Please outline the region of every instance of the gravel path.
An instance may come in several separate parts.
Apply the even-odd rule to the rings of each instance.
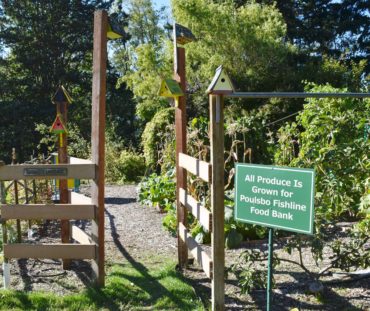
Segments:
[[[169,258],[176,260],[176,239],[162,228],[162,219],[164,215],[151,208],[145,207],[137,203],[136,196],[136,187],[132,185],[124,186],[107,186],[105,198],[105,240],[106,260],[106,264],[119,263],[128,260],[134,262],[145,262],[154,258]],[[74,292],[78,292],[91,284],[91,269],[89,261],[72,261],[70,270],[62,271],[60,260],[53,260],[45,259],[39,260],[29,259],[10,260],[11,274],[11,289],[30,291],[38,290],[52,292],[62,295]],[[60,230],[58,221],[48,221],[34,226],[34,237],[28,241],[25,235],[24,240],[30,243],[59,243]],[[90,223],[78,221],[75,223],[86,231],[90,233]],[[81,189],[85,194],[89,195],[88,189]],[[3,272],[0,267],[0,275]]]
[[[177,257],[176,244],[176,239],[163,229],[162,222],[164,215],[152,208],[142,206],[136,202],[136,186],[106,186],[105,236],[106,240],[106,260],[107,264],[127,262],[139,263],[143,266],[153,264],[164,259],[171,259],[175,262]],[[357,311],[370,310],[370,283],[369,279],[343,284],[337,284],[326,286],[322,296],[307,295],[308,284],[312,281],[308,279],[306,274],[297,266],[284,262],[277,267],[274,275],[276,283],[274,291],[274,302],[272,310],[290,310],[295,307],[301,310],[353,310]],[[77,292],[91,284],[91,268],[88,261],[73,261],[70,270],[62,271],[60,260],[11,260],[11,288],[19,290],[31,291],[38,290],[53,292],[61,295]],[[256,290],[249,294],[242,294],[233,275],[229,274],[225,289],[226,299],[226,310],[265,310],[265,290]],[[184,274],[204,302],[208,304],[211,296],[210,281],[195,263]],[[55,243],[59,241],[60,234],[58,222],[49,222],[45,224],[38,224],[34,238],[29,242],[38,243]],[[228,266],[236,261],[243,249],[226,250],[226,265]],[[313,260],[308,250],[304,250],[303,256],[306,264],[315,269]],[[79,222],[77,224],[89,233],[89,223]],[[260,242],[255,248],[266,249],[266,245]],[[277,249],[278,256],[288,256],[282,250]],[[288,259],[297,259],[299,255],[294,253]],[[84,193],[89,196],[89,190],[85,189]],[[204,246],[208,251],[210,246]]]

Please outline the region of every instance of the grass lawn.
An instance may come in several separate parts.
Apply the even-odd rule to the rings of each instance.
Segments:
[[[127,262],[124,264],[115,264],[107,268],[106,287],[102,289],[94,288],[88,288],[78,294],[73,294],[66,296],[58,296],[50,293],[38,292],[29,292],[6,290],[0,290],[0,310],[117,310],[205,310],[204,306],[196,295],[193,289],[179,273],[175,271],[175,263],[171,262],[166,262],[153,266],[149,269],[138,269]]]

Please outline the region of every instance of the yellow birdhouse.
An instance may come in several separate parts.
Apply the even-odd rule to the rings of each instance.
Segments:
[[[184,94],[180,86],[175,80],[171,79],[164,79],[162,81],[160,89],[158,95],[164,97],[177,98],[184,95]]]
[[[113,40],[122,38],[126,40],[129,38],[129,37],[127,29],[127,22],[123,20],[119,21],[118,18],[117,14],[111,14],[109,17],[107,33],[107,38]]]
[[[219,66],[216,70],[216,73],[213,79],[206,92],[209,94],[230,94],[235,92],[235,90],[231,80],[225,71],[222,67],[223,66]]]

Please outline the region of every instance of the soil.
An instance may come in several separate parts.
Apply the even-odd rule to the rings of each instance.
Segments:
[[[139,263],[143,267],[150,265],[163,259],[177,260],[177,240],[162,228],[162,219],[165,215],[155,209],[140,205],[137,201],[136,187],[132,185],[124,186],[106,186],[106,205],[105,222],[106,242],[106,259],[107,265],[128,261],[132,263]],[[273,304],[270,310],[290,310],[294,308],[301,310],[370,310],[370,279],[366,278],[353,282],[324,283],[324,291],[318,295],[309,294],[309,285],[313,282],[299,266],[285,262],[281,262],[274,271],[275,286],[273,292]],[[91,283],[91,269],[88,261],[72,261],[70,270],[63,270],[59,260],[11,260],[11,289],[30,291],[38,290],[52,292],[61,295],[79,292]],[[226,283],[225,292],[226,310],[262,310],[266,309],[265,290],[255,290],[248,294],[242,294],[234,275],[229,273]],[[210,306],[211,288],[210,281],[196,263],[183,271],[184,276],[193,287],[206,306]],[[33,225],[34,231],[29,243],[45,243],[56,242],[60,235],[58,222],[49,222],[41,224]],[[267,249],[266,240],[253,244],[249,243],[236,250],[226,250],[226,268],[236,262],[241,254],[245,249],[252,248],[263,250]],[[313,270],[319,270],[307,249],[302,254],[306,266]],[[279,257],[284,257],[288,259],[298,261],[298,253],[289,255],[283,251],[281,245],[275,245],[276,251]],[[79,221],[75,223],[88,232],[90,228],[88,223]],[[83,189],[84,194],[88,195],[89,189]],[[333,278],[329,275],[325,281],[329,281]],[[210,252],[209,246],[204,247]]]

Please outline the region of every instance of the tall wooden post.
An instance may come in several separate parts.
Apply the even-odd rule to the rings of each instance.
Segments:
[[[185,227],[187,224],[187,212],[185,207],[180,203],[179,196],[179,189],[182,188],[186,191],[187,187],[187,171],[179,166],[179,153],[186,153],[186,96],[180,96],[178,102],[178,104],[175,108],[176,155],[176,177],[177,181],[176,186],[177,210],[177,226],[181,222]],[[177,47],[176,40],[176,35],[174,32],[174,79],[179,82],[184,95],[186,92],[185,56],[185,49],[181,47]],[[188,255],[188,251],[186,243],[182,241],[178,233],[178,259],[180,268],[187,266]]]
[[[92,183],[92,202],[97,208],[97,216],[92,222],[92,237],[97,246],[97,251],[96,258],[93,262],[93,270],[96,277],[96,281],[99,286],[105,286],[105,281],[104,260],[105,260],[104,237],[104,207],[105,163],[105,120],[106,98],[106,73],[107,51],[107,31],[108,19],[107,12],[100,10],[95,12],[94,17],[94,36],[93,59],[93,75],[92,98],[92,161],[96,166],[96,176]]]
[[[61,133],[58,137],[58,164],[68,164],[67,141],[67,133]],[[59,190],[60,198],[59,203],[64,204],[69,203],[68,184],[68,179],[59,179]],[[70,243],[70,220],[61,220],[61,237],[62,243]],[[57,116],[59,113],[62,117],[65,125],[67,124],[67,120],[68,102],[56,102]],[[63,269],[70,269],[71,259],[63,259]]]
[[[8,260],[9,259],[4,256],[3,261],[3,285],[4,289],[8,288],[10,284],[10,270]],[[2,227],[2,241],[3,245],[7,244],[8,240],[7,228],[5,220],[0,218],[0,222]],[[0,203],[2,204],[6,204],[6,200],[5,185],[3,181],[0,181]],[[0,167],[2,164],[2,162],[0,162]]]
[[[22,242],[21,229],[21,223],[20,219],[17,219],[16,221],[17,235],[17,242],[20,243]],[[14,196],[15,204],[18,205],[19,203],[18,183],[18,181],[16,180],[14,180]],[[15,165],[16,163],[16,152],[15,148],[12,148],[12,163],[10,164]]]
[[[224,240],[224,100],[222,95],[210,95],[210,135],[212,175],[211,194],[212,218],[212,249],[213,267],[212,272],[213,276],[212,281],[212,310],[216,311],[220,310],[224,310],[224,283],[225,273],[224,269],[225,263]]]

